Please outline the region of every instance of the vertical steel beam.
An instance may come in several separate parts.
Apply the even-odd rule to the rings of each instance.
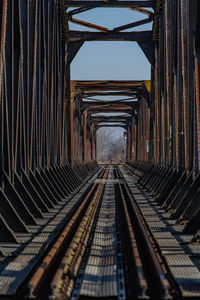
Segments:
[[[190,142],[188,134],[189,124],[189,98],[188,75],[189,77],[188,70],[188,22],[189,22],[187,13],[188,7],[188,1],[186,0],[182,0],[180,1],[181,5],[181,38],[182,64],[183,88],[183,111],[184,133],[184,153],[185,167],[188,171],[189,169],[189,163],[190,158],[189,153],[189,142]]]
[[[199,38],[200,32],[200,25],[199,18],[200,8],[200,4],[197,0],[195,3],[195,12],[196,10],[195,19],[195,37],[194,50],[195,70],[195,87],[194,108],[194,116],[195,114],[194,121],[194,130],[195,134],[194,151],[194,168],[195,172],[199,172],[200,162],[200,36]]]
[[[87,111],[86,109],[83,113],[83,162],[86,163],[87,157],[87,152],[86,154],[87,150]]]
[[[3,186],[3,182],[4,174],[3,175],[4,169],[4,158],[3,139],[4,135],[3,132],[4,128],[3,123],[3,105],[4,89],[3,84],[5,71],[4,73],[5,48],[6,30],[7,9],[7,0],[3,0],[1,4],[2,11],[1,22],[1,26],[0,30],[1,30],[0,50],[0,112],[1,116],[0,125],[0,184],[1,188]]]
[[[91,160],[94,160],[95,154],[94,152],[95,148],[95,134],[94,127],[94,123],[92,123],[91,126]]]

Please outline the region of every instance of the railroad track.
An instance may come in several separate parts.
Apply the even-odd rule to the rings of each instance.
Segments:
[[[46,299],[50,298],[59,299],[84,299],[101,297],[105,299],[109,297],[115,299],[167,299],[179,297],[179,292],[176,286],[165,262],[132,193],[119,168],[111,166],[102,169],[96,181],[92,184],[90,189],[78,208],[48,252],[44,254],[43,259],[37,267],[32,275],[29,279],[27,286],[28,292],[28,298],[37,298]]]

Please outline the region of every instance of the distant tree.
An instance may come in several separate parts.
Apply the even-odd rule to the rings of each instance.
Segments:
[[[97,159],[100,161],[116,160],[117,161],[124,161],[125,157],[126,142],[124,139],[123,134],[120,134],[119,131],[115,131],[118,129],[114,128],[102,128],[97,131]]]
[[[100,160],[105,160],[107,159],[108,151],[109,151],[110,139],[111,138],[109,132],[109,128],[100,128],[97,132],[97,159]]]

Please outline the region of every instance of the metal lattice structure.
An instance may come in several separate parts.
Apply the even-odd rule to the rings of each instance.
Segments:
[[[1,30],[0,85],[1,109],[1,184],[3,184],[5,173],[12,182],[14,172],[21,174],[22,170],[27,173],[29,169],[38,168],[66,162],[67,156],[67,145],[66,92],[65,49],[65,42],[62,38],[62,15],[59,11],[59,4],[54,1],[2,1]]]
[[[70,83],[69,74],[66,68],[66,59],[67,45],[64,38],[65,24],[64,8],[62,1],[17,1],[3,0],[0,4],[0,31],[1,35],[0,52],[0,111],[1,117],[0,134],[1,138],[0,147],[1,151],[0,158],[0,191],[1,203],[0,207],[1,223],[1,240],[16,241],[15,232],[29,232],[27,225],[37,224],[36,218],[44,218],[44,213],[48,213],[62,198],[73,190],[92,169],[94,165],[84,165],[80,162],[75,162],[74,169],[69,165],[71,145],[68,133],[71,125],[70,120]],[[66,182],[66,174],[70,181]],[[70,182],[73,178],[76,183]]]
[[[200,297],[199,237],[200,223],[200,39],[200,0],[135,0],[0,0],[0,297],[12,299],[38,298],[77,299],[81,297],[131,299],[180,299]],[[72,81],[70,77],[70,67],[74,58],[86,41],[125,41],[136,42],[141,49],[151,65],[151,80],[118,81],[108,80]],[[96,162],[97,144],[96,137],[98,129],[111,126],[122,127],[127,141],[126,163],[117,165],[111,161],[105,165]],[[103,7],[125,8],[146,16],[138,21],[112,28],[90,23],[76,16],[81,13]],[[153,22],[152,30],[137,31],[136,27]],[[71,30],[71,23],[89,28],[89,31]]]

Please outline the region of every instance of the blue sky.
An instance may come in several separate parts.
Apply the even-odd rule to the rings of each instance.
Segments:
[[[85,42],[72,63],[71,68],[71,79],[74,80],[131,80],[140,80],[144,79],[146,80],[150,79],[150,66],[146,58],[136,42],[98,42]],[[142,19],[148,16],[123,8],[98,8],[73,16],[78,19],[79,19],[112,29],[116,27]],[[136,27],[127,31],[151,30],[152,23]],[[71,23],[69,28],[72,30],[78,30],[91,31],[92,29]]]

